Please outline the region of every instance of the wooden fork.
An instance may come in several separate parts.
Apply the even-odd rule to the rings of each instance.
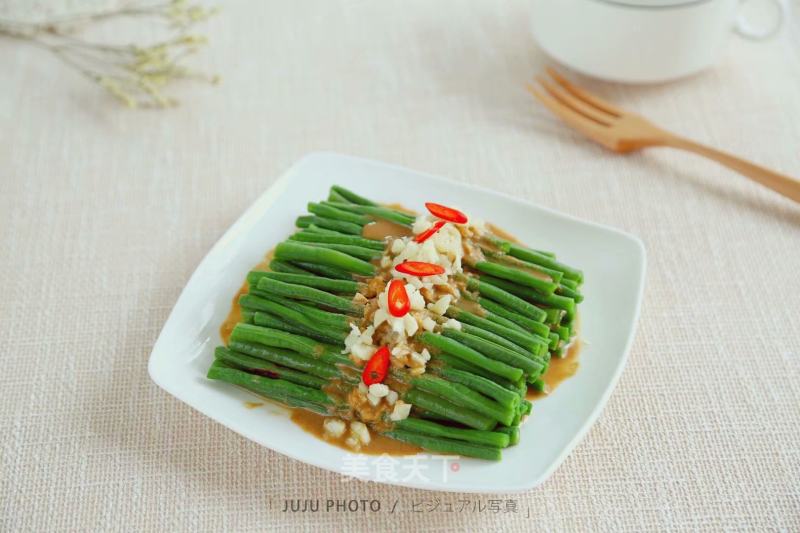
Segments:
[[[651,146],[666,146],[690,151],[715,161],[795,201],[800,203],[800,182],[789,177],[734,156],[665,131],[641,116],[622,109],[607,102],[570,83],[552,68],[547,68],[550,79],[543,76],[536,77],[539,85],[528,85],[529,92],[552,112],[569,125],[596,142],[618,153],[625,153]]]

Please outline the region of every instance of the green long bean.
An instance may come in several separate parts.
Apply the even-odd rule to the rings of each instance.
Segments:
[[[492,276],[481,276],[481,282],[489,284],[530,302],[564,310],[568,317],[573,317],[575,313],[575,301],[571,298],[555,294],[543,294],[537,291],[506,280]]]
[[[519,426],[512,426],[510,427],[498,427],[494,432],[501,432],[509,436],[509,446],[513,446],[519,443],[520,437],[520,430]]]
[[[576,289],[574,289],[562,284],[556,290],[556,294],[573,299],[576,304],[582,302],[584,298],[582,294]]]
[[[261,311],[242,311],[243,322],[249,323],[264,327],[276,329],[308,337],[321,342],[337,344],[342,342],[347,333],[328,330],[322,332],[319,328],[313,329],[294,323],[288,322],[282,317]],[[244,313],[251,313],[252,316],[248,317]]]
[[[559,344],[561,339],[560,338],[558,334],[552,331],[549,335],[550,344],[549,345],[549,349],[552,351],[556,349]]]
[[[355,224],[362,226],[370,222],[369,217],[362,215],[339,209],[328,204],[309,202],[307,206],[308,211],[318,216],[338,220]]]
[[[309,242],[305,242],[306,245],[324,248],[332,249],[365,261],[372,261],[381,257],[382,253],[375,250],[358,246]]]
[[[439,370],[439,374],[444,378],[448,380],[468,387],[487,396],[492,398],[499,403],[508,407],[515,408],[520,399],[519,395],[484,377],[465,371],[453,368],[445,367]]]
[[[525,261],[504,253],[497,253],[493,251],[484,249],[484,254],[486,258],[496,263],[500,263],[513,268],[535,274],[540,277],[543,275],[549,277],[552,282],[558,284],[564,280],[563,272],[539,265]]]
[[[353,281],[353,276],[350,272],[334,267],[314,263],[304,262],[293,262],[293,264],[301,268],[306,272],[310,272],[319,276],[331,279]]]
[[[340,202],[345,203],[349,201],[337,192],[335,190],[331,189],[329,192],[328,201],[335,202]]]
[[[415,378],[410,382],[414,388],[447,399],[455,404],[464,406],[504,424],[509,424],[514,415],[514,410],[484,396],[461,384],[448,381],[436,376],[426,374]]]
[[[449,418],[474,429],[485,430],[489,430],[496,426],[496,422],[493,418],[456,404],[444,398],[413,388],[404,393],[404,398],[413,405],[417,405],[429,411]]]
[[[264,360],[326,379],[334,379],[342,377],[342,372],[333,364],[324,362],[289,350],[272,347],[268,347],[255,343],[232,340],[228,346],[230,350]]]
[[[531,413],[533,404],[528,400],[523,400],[521,403],[522,408],[522,412],[525,416]]]
[[[380,252],[384,251],[385,245],[382,241],[374,240],[356,236],[336,234],[315,233],[315,232],[304,230],[293,234],[288,239],[306,242],[310,242],[331,244],[352,245],[371,249]]]
[[[353,235],[344,233],[334,230],[326,228],[321,227],[316,225],[312,222],[312,223],[305,225],[302,229],[302,233],[309,233],[330,235],[339,236],[344,236],[353,237]]]
[[[539,374],[543,368],[543,363],[531,356],[529,357],[471,334],[451,328],[445,328],[441,334],[477,351],[485,356],[497,361],[500,361],[512,367],[522,369],[525,374]]]
[[[362,229],[361,225],[350,222],[318,216],[307,215],[298,217],[295,222],[295,225],[300,228],[308,228],[313,225],[323,229],[326,229],[349,235],[361,235]]]
[[[567,320],[566,314],[564,310],[551,307],[542,307],[546,314],[546,318],[545,323],[553,325],[565,322],[571,321],[571,319]]]
[[[509,340],[498,335],[492,332],[470,324],[462,323],[461,326],[461,331],[484,339],[509,349],[524,356],[539,355],[540,351],[539,345],[536,345],[534,350],[529,350],[522,347]]]
[[[578,289],[579,285],[577,281],[569,279],[562,279],[560,283],[564,286],[573,289]]]
[[[440,365],[441,370],[450,368],[464,371],[472,374],[477,375],[496,383],[500,386],[509,390],[514,391],[518,390],[517,382],[496,375],[484,369],[467,362],[457,357],[444,353],[433,355],[431,360]]]
[[[529,388],[535,392],[542,393],[546,392],[546,384],[544,380],[540,377],[535,380],[531,383]]]
[[[484,446],[455,440],[429,436],[407,431],[399,430],[394,430],[384,433],[388,437],[419,446],[427,450],[436,452],[477,458],[487,460],[492,460],[499,461],[502,457],[502,453],[500,448]]]
[[[485,308],[489,312],[486,317],[489,320],[510,327],[510,323],[518,325],[524,332],[530,333],[542,338],[548,338],[550,331],[547,325],[543,323],[524,316],[490,299],[480,298],[479,301],[481,306]],[[546,319],[548,314],[543,312]]]
[[[584,276],[582,271],[555,260],[554,256],[549,256],[543,253],[512,243],[510,245],[509,254],[520,259],[556,270],[563,272],[565,277],[576,281],[581,284]]]
[[[421,334],[419,339],[422,343],[452,355],[470,363],[475,366],[482,368],[498,376],[506,378],[512,381],[516,381],[521,378],[523,373],[522,369],[508,365],[508,364],[489,358],[479,352],[452,339],[444,336],[425,331]]]
[[[357,316],[363,315],[363,306],[354,303],[349,299],[334,295],[319,289],[303,285],[293,284],[267,277],[262,277],[257,284],[258,290],[295,300],[302,300]]]
[[[493,333],[535,354],[539,350],[538,345],[547,344],[547,340],[540,336],[519,329],[495,322],[487,318],[479,316],[451,305],[447,312],[447,316],[454,318],[462,323],[472,325]]]
[[[560,340],[569,341],[571,335],[571,331],[569,327],[565,326],[556,326],[553,331],[559,336]]]
[[[334,184],[331,188],[331,192],[335,192],[347,201],[359,205],[376,206],[376,203],[361,196],[343,187]]]
[[[517,313],[538,322],[542,322],[546,316],[542,310],[530,303],[494,285],[487,283],[481,279],[471,277],[468,281],[467,285],[470,290],[478,291],[481,295],[502,305],[510,309],[514,309]]]
[[[538,265],[562,272],[565,278],[574,280],[580,284],[583,280],[583,272],[567,265],[556,260],[556,256],[551,252],[531,249],[509,241],[492,236],[491,240],[494,244],[513,257]]]
[[[326,335],[337,339],[349,329],[348,316],[330,313],[293,301],[251,289],[251,293],[241,295],[238,302],[242,308],[254,311],[261,311],[274,314],[297,325],[308,328],[318,328]]]
[[[297,266],[287,262],[272,259],[269,265],[270,270],[274,272],[285,273],[301,274],[305,275],[309,275],[309,271],[303,269]]]
[[[361,286],[358,282],[347,280],[334,280],[308,274],[299,274],[256,271],[251,271],[247,277],[248,282],[251,286],[255,286],[261,278],[268,278],[297,285],[303,285],[334,293],[341,293],[351,295],[357,292]]]
[[[326,380],[313,375],[280,366],[268,361],[235,352],[222,346],[215,348],[215,358],[223,361],[230,365],[250,372],[254,371],[266,373],[284,380],[301,385],[319,389],[324,386],[327,382]]]
[[[487,431],[457,428],[436,423],[428,420],[424,420],[417,418],[408,418],[395,423],[395,428],[425,435],[448,438],[461,441],[470,442],[474,444],[503,448],[509,445],[509,435],[504,432]]]
[[[474,268],[483,273],[499,278],[505,279],[517,284],[534,289],[541,292],[546,295],[553,294],[558,286],[556,283],[541,279],[523,270],[507,266],[502,264],[485,261],[479,261],[474,264]]]
[[[266,300],[273,301],[291,309],[302,313],[308,318],[313,320],[324,328],[329,328],[340,331],[350,331],[350,324],[354,321],[353,317],[338,312],[328,311],[322,309],[297,300],[293,300],[272,294],[266,293],[254,287],[251,291],[253,296]]]
[[[414,216],[392,209],[378,206],[365,206],[354,204],[348,204],[333,202],[323,202],[324,205],[328,205],[338,209],[366,215],[390,221],[399,224],[408,226],[412,225],[415,220]]]
[[[300,403],[318,406],[332,405],[332,400],[322,391],[280,379],[272,379],[252,374],[236,369],[219,365],[212,365],[207,374],[208,379],[219,380],[241,386],[259,394],[290,404],[295,400]],[[327,413],[326,409],[320,411]]]
[[[327,363],[353,366],[352,362],[346,357],[339,353],[339,350],[331,346],[320,343],[305,337],[270,328],[266,328],[249,324],[239,323],[234,328],[230,337],[232,341],[252,342],[268,346],[287,349],[315,358]]]
[[[369,276],[375,274],[375,267],[369,263],[352,257],[344,253],[329,249],[310,246],[291,241],[286,241],[277,245],[275,249],[275,258],[281,260],[307,262],[330,266],[360,275]]]

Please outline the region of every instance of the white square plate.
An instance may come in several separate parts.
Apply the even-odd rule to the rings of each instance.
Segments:
[[[256,201],[222,237],[198,266],[179,298],[154,347],[149,362],[149,374],[159,386],[196,409],[247,438],[290,457],[323,468],[360,478],[434,490],[481,492],[509,492],[529,489],[543,482],[577,444],[601,412],[624,367],[635,331],[643,290],[646,255],[641,240],[622,232],[496,193],[387,164],[323,152],[304,157]],[[581,351],[579,372],[561,385],[551,396],[535,403],[533,413],[522,427],[520,445],[506,449],[500,462],[463,459],[457,461],[432,455],[379,460],[373,456],[357,456],[309,435],[293,423],[281,407],[246,409],[243,402],[254,398],[241,389],[205,379],[215,346],[221,343],[218,329],[230,310],[231,300],[250,269],[262,259],[264,254],[293,231],[295,218],[306,211],[306,203],[326,198],[331,184],[339,184],[379,202],[398,202],[419,211],[427,200],[455,206],[506,229],[530,246],[555,252],[560,259],[585,271],[584,301],[581,305],[581,337],[589,342]]]

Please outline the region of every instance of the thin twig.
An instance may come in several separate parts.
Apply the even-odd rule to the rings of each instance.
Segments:
[[[193,72],[179,63],[198,48],[206,39],[187,33],[192,26],[214,14],[215,10],[205,8],[197,4],[189,4],[187,0],[174,0],[156,4],[127,6],[111,11],[58,18],[35,24],[0,19],[0,35],[26,41],[50,51],[65,64],[99,85],[120,101],[129,106],[166,107],[176,105],[176,100],[162,93],[161,88],[178,79],[188,78],[216,82],[216,78]],[[177,32],[172,38],[144,46],[133,45],[119,45],[86,41],[73,35],[75,29],[68,26],[77,22],[94,22],[125,16],[139,16],[150,15],[170,24]]]

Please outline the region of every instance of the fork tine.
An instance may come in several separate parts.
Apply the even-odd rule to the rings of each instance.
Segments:
[[[593,139],[604,144],[604,140],[608,135],[608,128],[597,123],[563,104],[545,92],[541,92],[533,84],[527,84],[526,88],[535,98],[552,112],[573,128],[583,133]]]
[[[625,111],[606,101],[599,98],[572,84],[551,67],[547,67],[546,71],[557,83],[574,96],[595,107],[617,118],[623,115]]]
[[[596,108],[587,104],[574,96],[563,88],[554,85],[544,78],[540,76],[536,79],[552,97],[581,114],[598,123],[605,126],[609,126],[614,117],[603,112],[601,112]]]

